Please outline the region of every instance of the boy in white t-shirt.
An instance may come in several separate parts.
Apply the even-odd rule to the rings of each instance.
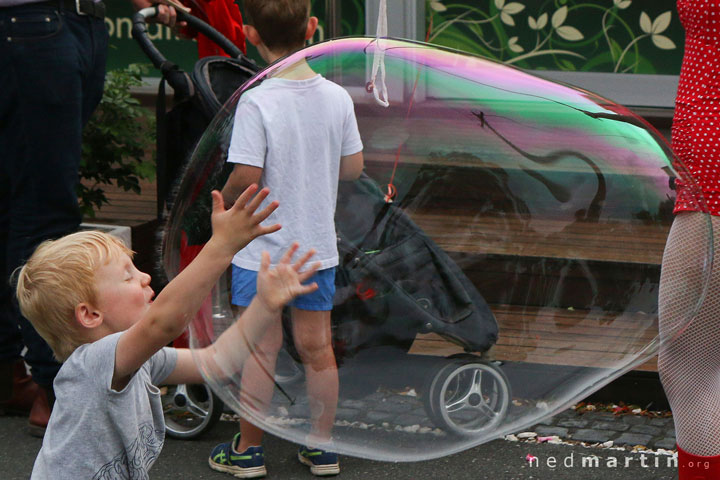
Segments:
[[[322,448],[330,443],[338,396],[337,366],[332,348],[330,317],[335,289],[334,279],[338,256],[334,217],[339,180],[355,180],[363,171],[362,145],[350,96],[343,88],[313,72],[305,60],[301,60],[245,92],[238,103],[227,161],[236,164],[222,192],[227,204],[246,186],[255,182],[270,188],[274,197],[283,203],[269,219],[282,225],[281,231],[252,242],[233,259],[233,303],[242,310],[253,298],[256,272],[258,268],[257,251],[268,250],[274,260],[293,240],[314,247],[321,270],[311,279],[320,286],[313,294],[296,298],[292,303],[292,327],[295,345],[305,367],[312,418],[311,432],[297,457],[316,475],[331,475],[339,473],[337,455]],[[318,18],[310,17],[310,0],[245,0],[245,35],[268,63],[301,49],[317,28]],[[267,374],[273,375],[277,355],[282,343],[282,325],[278,322],[270,327],[257,346],[257,354],[245,364],[242,377],[242,401],[246,407],[263,413],[271,401],[274,386]],[[253,478],[266,475],[261,443],[263,431],[243,418],[240,422],[240,434],[230,443],[218,445],[210,456],[210,467],[244,478]]]

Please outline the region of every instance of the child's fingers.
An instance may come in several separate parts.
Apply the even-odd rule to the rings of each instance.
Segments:
[[[281,259],[279,263],[289,264],[291,260],[292,257],[298,249],[300,245],[296,242],[294,242],[288,249],[285,253]]]
[[[270,216],[271,213],[277,209],[279,205],[279,201],[273,201],[264,209],[260,212],[254,215],[257,219],[258,223],[261,222]],[[260,194],[257,195],[260,196]]]
[[[244,208],[253,195],[258,189],[258,184],[252,184],[244,190],[236,200],[233,206],[235,208]]]
[[[314,264],[310,266],[307,270],[298,274],[298,281],[301,283],[307,280],[313,276],[319,269],[321,265],[321,263],[319,262],[315,262]]]
[[[318,284],[314,282],[313,283],[306,285],[302,285],[299,287],[297,296],[305,295],[313,292],[318,289]]]
[[[269,226],[265,226],[259,225],[258,228],[259,229],[258,236],[269,234],[277,231],[281,229],[281,224],[276,224]]]
[[[261,255],[261,259],[260,272],[264,272],[268,271],[271,261],[269,253],[267,251],[263,251]]]
[[[245,205],[245,209],[252,213],[260,206],[263,201],[268,195],[270,191],[268,188],[262,188],[257,194],[256,196]]]
[[[212,204],[212,213],[220,212],[224,211],[224,202],[221,193],[217,190],[211,190]]]
[[[296,271],[300,271],[300,270],[305,263],[316,253],[316,249],[311,249],[303,255],[300,259],[296,261],[293,267]]]

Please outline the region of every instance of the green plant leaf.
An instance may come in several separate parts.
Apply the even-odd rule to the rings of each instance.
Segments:
[[[155,163],[149,152],[153,151],[155,126],[155,120],[150,111],[140,106],[140,102],[131,96],[130,89],[142,84],[142,75],[149,67],[139,64],[132,64],[124,69],[107,72],[103,98],[84,130],[80,170],[81,183],[78,188],[78,196],[81,209],[84,215],[93,216],[95,210],[102,208],[108,201],[101,187],[113,183],[128,191],[140,192],[140,179],[150,179],[154,177]]]

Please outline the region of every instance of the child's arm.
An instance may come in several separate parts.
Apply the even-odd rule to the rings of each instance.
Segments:
[[[356,180],[362,173],[364,166],[364,161],[363,152],[361,151],[354,154],[341,157],[339,176],[339,180],[346,181]]]
[[[235,164],[235,165],[224,186],[221,193],[226,206],[232,205],[241,193],[252,184],[259,184],[263,170],[262,168],[243,164]]]
[[[212,236],[195,259],[174,279],[161,292],[141,319],[124,332],[117,342],[113,388],[117,390],[124,388],[132,376],[149,358],[175,338],[179,336],[195,315],[220,276],[227,268],[236,252],[245,246],[256,237],[277,231],[281,225],[265,226],[260,225],[279,205],[274,201],[258,214],[254,213],[270,192],[266,188],[252,198],[258,187],[252,184],[237,200],[230,210],[223,209],[221,194],[213,190]]]
[[[269,270],[270,258],[267,252],[263,252],[262,259],[257,281],[257,294],[238,320],[222,334],[212,345],[196,351],[201,363],[210,368],[216,378],[223,378],[241,370],[244,362],[257,340],[266,329],[268,321],[280,318],[282,309],[290,301],[297,296],[310,293],[318,288],[316,283],[305,285],[301,284],[314,274],[320,266],[320,262],[313,264],[307,271],[299,272],[315,252],[311,250],[292,265],[291,258],[299,248],[296,242],[288,250],[275,268]],[[175,369],[165,382],[169,384],[184,383],[200,383],[204,381],[191,357],[189,349],[178,350],[178,362]]]

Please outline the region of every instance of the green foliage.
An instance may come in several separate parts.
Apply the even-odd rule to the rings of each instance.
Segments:
[[[80,171],[81,183],[78,189],[78,198],[83,215],[94,217],[94,209],[99,209],[108,202],[102,186],[115,183],[126,191],[140,192],[140,179],[153,179],[155,174],[155,158],[149,159],[146,153],[153,147],[155,138],[155,119],[148,110],[140,105],[139,101],[130,95],[131,87],[142,85],[141,75],[147,71],[148,67],[140,64],[132,64],[123,69],[114,70],[107,73],[102,100],[84,130]]]

